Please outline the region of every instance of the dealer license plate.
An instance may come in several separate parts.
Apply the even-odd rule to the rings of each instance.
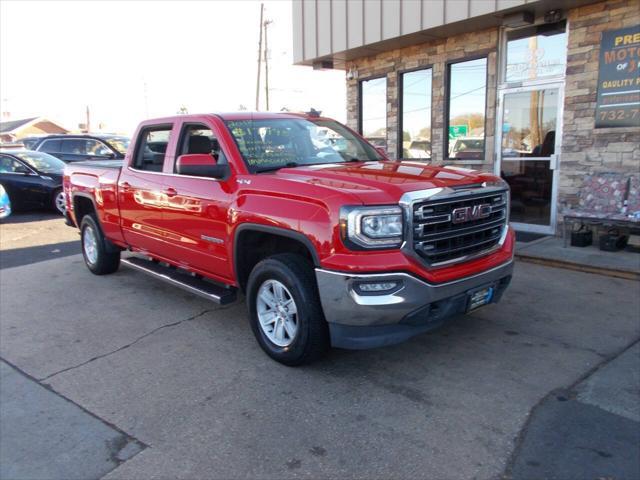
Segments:
[[[487,287],[469,293],[469,298],[467,311],[472,311],[491,302],[494,294],[494,287]]]

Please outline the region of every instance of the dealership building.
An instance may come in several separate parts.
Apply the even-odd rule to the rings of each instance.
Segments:
[[[580,209],[593,195],[617,210],[626,198],[637,201],[640,164],[640,0],[305,0],[293,1],[294,63],[321,69],[343,69],[347,81],[347,123],[375,144],[384,147],[390,157],[403,160],[425,159],[434,164],[486,170],[499,174],[510,184],[512,193],[511,220],[517,230],[550,234],[559,233],[558,225],[566,209]]]

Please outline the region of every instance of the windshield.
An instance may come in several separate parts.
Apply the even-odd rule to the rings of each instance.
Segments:
[[[122,154],[126,154],[128,147],[129,147],[130,139],[126,137],[115,137],[106,139],[105,140],[109,145],[117,151]]]
[[[327,120],[310,121],[300,118],[284,118],[282,119],[265,119],[226,121],[227,126],[232,134],[249,169],[253,173],[277,169],[282,167],[339,163],[351,161],[377,161],[383,158],[374,148],[354,135],[338,122]]]
[[[37,171],[45,173],[62,173],[65,167],[65,163],[53,156],[43,152],[27,151],[23,152],[14,152],[13,155],[14,155],[22,160]]]

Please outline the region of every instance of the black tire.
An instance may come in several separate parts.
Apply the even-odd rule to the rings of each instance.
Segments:
[[[93,215],[86,215],[82,218],[81,225],[81,247],[85,263],[88,269],[93,273],[97,275],[103,275],[113,273],[118,270],[120,263],[120,252],[107,244],[108,240],[106,240],[97,221]],[[90,228],[95,236],[95,261],[91,261],[91,257],[85,249],[85,236],[90,234],[89,230]]]
[[[259,262],[254,268],[249,276],[247,288],[247,302],[251,327],[260,346],[272,359],[289,366],[296,366],[310,363],[324,356],[330,346],[329,331],[321,306],[312,265],[303,256],[292,254],[278,254]],[[269,280],[276,280],[283,284],[291,294],[296,305],[297,311],[297,331],[291,344],[285,347],[281,347],[272,342],[265,334],[259,324],[257,308],[257,295],[262,284]]]
[[[63,189],[61,187],[60,189],[56,189],[53,193],[51,197],[50,204],[50,208],[54,211],[62,215],[66,212],[60,210],[58,207],[57,203],[57,199],[58,195],[62,193]]]

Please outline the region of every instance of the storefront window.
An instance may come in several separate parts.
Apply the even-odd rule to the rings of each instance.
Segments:
[[[487,57],[479,59],[448,64],[448,113],[447,122],[448,132],[446,150],[449,159],[460,160],[480,160],[484,159],[485,139],[485,121],[487,66]]]
[[[401,107],[401,119],[400,128],[402,141],[399,150],[399,158],[406,159],[431,159],[431,107],[432,85],[432,72],[430,68],[405,73],[401,75],[400,83]]]
[[[507,83],[539,79],[545,77],[560,76],[564,74],[566,65],[566,36],[564,23],[530,27],[508,33],[507,40],[506,69],[505,79]]]
[[[387,129],[387,100],[386,96],[387,84],[386,77],[360,81],[360,86],[361,90],[360,95],[361,100],[360,111],[360,133],[371,143],[375,146],[379,146],[386,149]]]
[[[558,89],[541,89],[526,92],[510,93],[504,96],[504,103],[502,131],[502,158],[523,157],[548,157],[555,153],[555,138],[558,98]]]

